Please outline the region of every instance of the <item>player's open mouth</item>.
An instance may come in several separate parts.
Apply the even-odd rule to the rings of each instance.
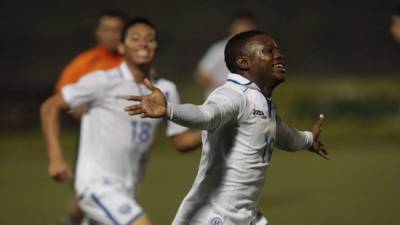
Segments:
[[[281,71],[286,72],[286,69],[284,64],[282,63],[276,63],[272,65],[274,69],[280,70]]]
[[[149,55],[149,51],[145,49],[141,49],[137,51],[137,55],[141,57],[147,57]]]

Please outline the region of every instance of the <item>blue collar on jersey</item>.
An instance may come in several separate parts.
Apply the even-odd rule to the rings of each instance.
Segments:
[[[246,86],[246,87],[260,91],[261,91],[259,87],[252,81],[251,81],[244,77],[240,75],[232,73],[229,73],[228,76],[227,81],[232,82],[239,85]]]
[[[251,89],[255,89],[256,90],[261,91],[259,87],[252,81],[251,81],[244,77],[240,75],[232,73],[229,73],[228,76],[227,81],[240,85],[245,86]],[[272,107],[272,102],[270,98],[266,97],[265,98],[267,102],[268,110],[269,117],[271,117]]]

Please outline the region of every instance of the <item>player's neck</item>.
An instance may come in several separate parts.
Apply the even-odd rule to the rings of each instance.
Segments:
[[[253,82],[257,85],[260,90],[261,93],[266,97],[271,98],[274,89],[277,85],[272,81],[268,81],[264,79],[266,78],[261,78],[257,76],[255,76],[246,72],[243,72],[241,75],[249,80]]]
[[[127,65],[132,75],[135,82],[139,83],[143,83],[145,78],[148,78],[149,76],[151,66],[150,64],[142,65],[130,64],[132,63],[127,62]]]
[[[265,97],[270,98],[272,97],[273,92],[273,88],[269,87],[259,87],[261,88],[261,92]]]
[[[271,98],[274,90],[281,82],[279,81],[271,80],[273,81],[266,82],[262,82],[259,86],[263,95],[266,97]],[[257,82],[256,84],[258,85]]]

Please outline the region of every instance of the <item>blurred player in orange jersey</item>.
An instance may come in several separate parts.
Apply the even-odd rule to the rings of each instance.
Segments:
[[[395,41],[399,44],[400,44],[400,5],[398,5],[393,11],[392,15],[392,19],[391,23],[390,30]]]
[[[56,88],[57,93],[64,86],[76,82],[84,75],[97,70],[105,70],[113,68],[119,65],[123,60],[123,56],[119,54],[117,49],[120,38],[120,33],[125,23],[126,18],[124,13],[114,10],[109,10],[101,13],[98,20],[98,24],[95,33],[97,41],[97,46],[93,48],[83,52],[74,58],[64,69],[57,83]]]
[[[76,83],[83,76],[91,72],[98,70],[107,70],[119,66],[124,59],[124,58],[118,51],[118,47],[120,40],[120,35],[126,21],[126,14],[117,10],[106,10],[99,14],[98,21],[95,33],[97,44],[94,48],[85,51],[76,56],[64,69],[56,85],[56,92],[58,92],[66,85]],[[61,221],[61,225],[77,225],[81,223],[82,218],[82,214],[75,197],[75,196],[70,199],[68,206],[68,214]],[[73,117],[79,120],[84,110],[83,106],[76,110],[72,114]]]

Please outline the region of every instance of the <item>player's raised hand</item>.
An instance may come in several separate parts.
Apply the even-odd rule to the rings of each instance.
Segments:
[[[59,160],[55,161],[50,161],[49,168],[49,174],[54,180],[58,181],[62,181],[69,180],[73,179],[73,174],[71,169],[68,164],[67,164],[62,160]]]
[[[125,107],[125,111],[130,115],[138,115],[140,114],[142,118],[157,118],[164,117],[167,112],[167,104],[166,99],[162,92],[157,88],[147,79],[145,79],[144,82],[146,86],[151,92],[149,95],[143,96],[129,96],[125,99],[133,101],[137,101],[140,103],[138,104]]]
[[[321,128],[324,122],[325,118],[323,114],[320,114],[320,115],[317,121],[312,128],[313,139],[313,143],[309,150],[317,154],[323,158],[325,159],[329,159],[328,153],[326,149],[324,147],[323,143],[319,141],[319,137],[322,130]]]

